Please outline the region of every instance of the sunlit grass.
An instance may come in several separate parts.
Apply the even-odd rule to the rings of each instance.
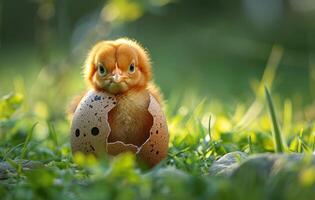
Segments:
[[[275,151],[279,153],[280,153],[284,152],[284,148],[282,139],[282,135],[281,130],[279,126],[279,123],[277,119],[276,113],[272,99],[270,94],[267,88],[265,88],[265,92],[268,106],[269,111],[271,120],[272,122],[273,128],[273,132],[275,147]]]
[[[144,199],[151,197],[159,198],[169,196],[171,191],[174,198],[194,197],[200,195],[219,197],[218,190],[231,190],[237,183],[227,179],[206,178],[209,174],[209,169],[213,162],[227,153],[235,151],[241,151],[251,155],[267,152],[283,152],[283,148],[278,146],[277,138],[272,136],[272,124],[276,128],[273,132],[280,135],[281,128],[276,126],[273,104],[267,92],[267,98],[270,110],[266,106],[252,125],[240,130],[235,128],[246,110],[235,110],[235,114],[226,114],[223,103],[210,101],[205,99],[198,102],[199,97],[195,96],[196,100],[192,103],[190,98],[183,96],[181,101],[170,99],[166,107],[170,136],[170,146],[168,158],[153,170],[147,171],[138,166],[133,155],[128,154],[119,156],[111,161],[105,158],[98,160],[91,156],[85,156],[79,153],[72,158],[69,142],[69,123],[65,117],[58,119],[49,117],[50,107],[46,105],[48,116],[41,115],[40,110],[31,114],[19,109],[22,105],[15,107],[15,111],[1,119],[1,156],[2,162],[7,162],[17,173],[8,173],[10,185],[2,184],[0,192],[9,188],[13,181],[15,185],[13,192],[7,193],[6,198],[21,198],[21,194],[27,191],[31,193],[31,198],[54,198],[61,195],[66,197],[79,195],[83,198],[95,198],[99,195],[106,195],[110,198],[116,197],[129,199],[136,198]],[[314,152],[314,137],[313,128],[306,127],[300,131],[295,133],[295,123],[287,128],[286,144],[291,152]],[[300,187],[310,188],[314,182],[314,168],[305,167],[299,174]],[[22,165],[22,160],[31,160],[40,162],[45,166],[35,170],[27,171]],[[284,113],[291,115],[295,114],[285,110]],[[196,186],[190,187],[190,182],[194,182]],[[240,102],[238,107],[247,107]],[[194,192],[194,190],[202,190],[200,194]],[[267,116],[272,112],[272,120]],[[220,106],[219,112],[213,112]],[[249,196],[256,196],[257,191]],[[284,109],[292,109],[287,105]],[[161,191],[158,186],[165,187]],[[293,120],[288,116],[287,121]],[[41,131],[48,131],[42,135]],[[100,187],[101,183],[106,189]],[[72,192],[66,192],[69,188]],[[304,122],[297,122],[298,125]]]
[[[230,152],[240,151],[250,155],[265,153],[285,152],[289,154],[296,153],[313,153],[315,146],[315,128],[313,123],[296,119],[292,100],[279,98],[277,94],[271,95],[267,89],[265,95],[261,96],[260,85],[252,92],[256,98],[250,106],[245,102],[237,102],[233,105],[226,105],[225,101],[203,98],[191,89],[184,94],[176,93],[167,99],[165,110],[170,134],[169,153],[167,159],[155,168],[150,170],[142,168],[137,162],[133,154],[124,154],[112,159],[106,158],[97,159],[90,155],[86,156],[82,154],[72,155],[69,142],[69,122],[64,112],[64,105],[68,97],[66,91],[72,89],[73,83],[63,86],[67,82],[66,78],[59,78],[46,83],[44,78],[47,72],[42,72],[32,90],[25,90],[22,78],[15,79],[15,91],[0,100],[0,153],[1,163],[6,163],[13,169],[3,172],[3,181],[0,185],[0,194],[6,199],[75,199],[96,199],[100,197],[130,199],[162,199],[166,197],[175,199],[200,198],[213,197],[213,199],[231,199],[233,194],[237,195],[236,199],[253,198],[274,193],[274,187],[281,187],[276,183],[281,183],[283,192],[292,193],[292,199],[297,190],[303,190],[304,194],[300,198],[309,197],[315,183],[314,170],[309,160],[304,160],[303,164],[289,165],[276,173],[275,178],[268,179],[268,184],[262,180],[256,180],[254,172],[247,171],[239,177],[229,178],[211,176],[209,170],[215,161]],[[259,85],[265,82],[271,88],[275,75],[277,66],[282,54],[282,48],[275,47]],[[251,190],[242,186],[247,181],[251,183]],[[272,101],[276,95],[278,101]],[[288,179],[292,185],[287,186]],[[25,163],[31,161],[27,167]],[[29,196],[25,197],[26,192]]]

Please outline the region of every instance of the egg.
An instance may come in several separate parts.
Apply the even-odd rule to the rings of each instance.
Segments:
[[[152,168],[167,156],[169,136],[166,119],[161,107],[155,98],[150,93],[150,100],[148,108],[149,113],[153,116],[153,124],[150,130],[150,136],[140,147],[132,144],[126,144],[120,141],[108,142],[108,138],[111,133],[111,129],[108,120],[108,114],[116,105],[117,101],[114,95],[101,91],[90,90],[82,99],[75,111],[71,125],[71,146],[73,154],[77,152],[81,152],[85,154],[93,154],[99,157],[105,154],[114,156],[127,151],[132,152],[142,161]]]

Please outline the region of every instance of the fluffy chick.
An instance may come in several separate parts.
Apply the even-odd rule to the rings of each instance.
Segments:
[[[108,139],[109,142],[121,141],[127,144],[132,144],[140,146],[149,138],[151,129],[153,122],[153,118],[148,110],[151,93],[161,105],[162,97],[157,87],[152,82],[152,76],[150,60],[148,53],[137,42],[127,39],[119,39],[114,41],[103,41],[96,44],[89,53],[84,66],[84,75],[88,85],[98,91],[103,91],[115,95],[117,100],[117,105],[109,112],[108,121],[111,128],[111,132]],[[73,106],[73,112],[79,102],[80,98],[77,98]]]

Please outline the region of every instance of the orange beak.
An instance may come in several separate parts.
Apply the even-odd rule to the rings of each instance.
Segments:
[[[116,62],[116,67],[112,72],[111,80],[116,83],[119,83],[122,79],[122,71],[117,67],[117,63]]]

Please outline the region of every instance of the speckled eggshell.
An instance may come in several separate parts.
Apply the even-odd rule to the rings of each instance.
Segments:
[[[155,166],[157,164],[162,160],[167,157],[168,149],[169,137],[167,124],[165,116],[163,111],[160,105],[155,98],[151,95],[150,96],[150,103],[148,109],[148,110],[153,117],[153,123],[152,127],[150,131],[150,136],[146,142],[141,146],[138,153],[137,153],[140,159],[142,160],[151,167]]]
[[[110,126],[108,122],[108,114],[111,109],[115,107],[116,101],[115,96],[103,92],[89,91],[85,97],[81,101],[75,112],[72,123],[71,132],[71,140],[72,152],[74,153],[78,151],[85,153],[85,154],[90,153],[97,155],[97,156],[106,153],[114,156],[127,151],[133,152],[145,163],[149,166],[152,167],[159,163],[163,159],[167,157],[169,136],[166,119],[160,105],[154,97],[150,94],[150,101],[148,109],[153,118],[153,124],[150,130],[150,137],[139,147],[132,144],[126,144],[120,141],[108,144],[107,139],[110,133]],[[96,128],[100,131],[96,134]]]
[[[75,111],[72,122],[71,129],[71,142],[72,152],[74,153],[79,151],[86,154],[90,153],[94,154],[98,156],[102,154],[106,153],[106,146],[108,134],[110,133],[110,127],[108,123],[108,113],[114,106],[115,108],[116,100],[113,95],[107,93],[90,90],[82,99]]]

